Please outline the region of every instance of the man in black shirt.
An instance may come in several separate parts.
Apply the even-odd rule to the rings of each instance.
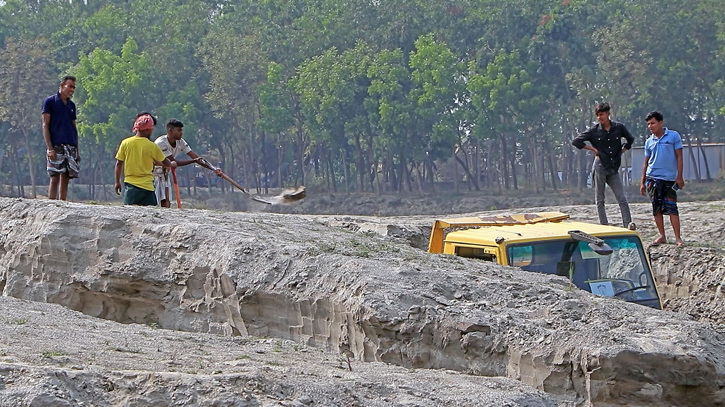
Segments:
[[[630,149],[635,139],[623,124],[610,120],[610,105],[606,103],[599,103],[595,109],[598,122],[578,136],[572,141],[572,145],[579,149],[585,149],[594,152],[595,158],[593,165],[593,186],[595,190],[595,200],[600,224],[608,224],[605,208],[605,184],[609,185],[615,195],[620,207],[624,227],[633,228],[629,206],[619,172],[623,152]],[[622,145],[622,138],[626,138],[626,143]],[[585,145],[586,140],[592,145]]]

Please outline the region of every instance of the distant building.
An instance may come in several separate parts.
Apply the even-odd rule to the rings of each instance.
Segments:
[[[706,166],[709,170],[710,178],[717,178],[722,176],[725,169],[725,144],[721,143],[710,143],[702,144],[701,148],[694,144],[691,151],[690,147],[682,141],[684,145],[683,152],[683,178],[686,180],[696,180],[694,179],[707,180],[707,173]],[[644,146],[633,147],[631,151],[632,173],[632,178],[633,183],[638,184],[641,177],[644,155]],[[699,169],[699,178],[697,175]]]

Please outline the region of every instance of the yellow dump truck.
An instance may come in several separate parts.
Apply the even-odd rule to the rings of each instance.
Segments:
[[[545,212],[524,214],[435,220],[429,242],[429,252],[449,254],[495,262],[499,264],[519,267],[524,270],[567,277],[572,285],[595,294],[616,298],[660,309],[662,305],[653,277],[650,263],[639,236],[635,230],[589,223],[569,221],[569,215],[559,212]]]

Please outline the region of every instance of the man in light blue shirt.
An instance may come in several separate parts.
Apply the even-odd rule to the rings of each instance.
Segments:
[[[652,134],[645,143],[644,150],[644,160],[640,190],[642,195],[649,195],[652,204],[654,218],[660,236],[651,243],[657,245],[667,242],[664,227],[664,215],[669,215],[675,236],[677,246],[685,246],[680,234],[680,223],[677,205],[677,190],[684,187],[683,172],[683,144],[678,132],[663,127],[663,115],[657,111],[652,111],[646,117],[647,127]]]

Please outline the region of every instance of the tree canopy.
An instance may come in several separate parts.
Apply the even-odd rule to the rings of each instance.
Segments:
[[[678,130],[689,145],[725,141],[722,129],[725,110],[725,3],[717,0],[645,0],[641,1],[541,0],[427,2],[415,0],[223,0],[97,1],[41,0],[0,2],[0,141],[0,184],[14,185],[17,194],[26,194],[24,186],[43,182],[44,158],[40,108],[43,99],[53,93],[62,75],[76,75],[80,153],[84,159],[80,182],[94,185],[89,199],[97,199],[95,186],[111,182],[113,154],[139,112],[150,111],[163,122],[172,117],[185,122],[185,136],[195,151],[210,157],[249,187],[262,188],[305,184],[333,191],[389,193],[426,192],[449,184],[470,189],[495,186],[500,189],[584,187],[587,170],[585,156],[569,145],[572,138],[593,122],[593,106],[602,100],[611,103],[613,118],[626,124],[641,146],[647,134],[643,119],[647,112],[660,109],[668,127]],[[702,178],[713,176],[707,168],[695,169]],[[155,136],[164,133],[158,125]]]

